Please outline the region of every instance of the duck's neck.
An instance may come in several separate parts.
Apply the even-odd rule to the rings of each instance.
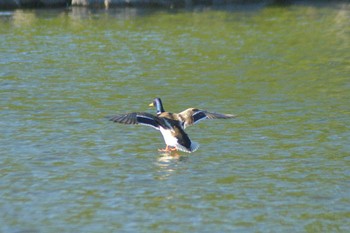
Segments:
[[[156,99],[155,102],[157,113],[158,115],[166,111],[164,109],[163,107],[162,102],[160,99]]]

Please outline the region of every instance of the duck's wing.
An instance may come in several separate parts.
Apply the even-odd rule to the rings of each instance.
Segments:
[[[194,108],[189,108],[178,114],[178,116],[179,120],[183,122],[185,128],[189,126],[197,123],[202,120],[209,119],[227,119],[236,117],[236,115],[228,114],[224,114],[209,112],[207,111]]]
[[[121,114],[115,115],[109,118],[109,120],[115,122],[125,124],[139,124],[149,126],[159,130],[160,122],[160,118],[149,113],[143,112],[132,112],[134,113]]]

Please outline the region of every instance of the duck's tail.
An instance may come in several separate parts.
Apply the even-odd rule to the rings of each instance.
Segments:
[[[191,141],[190,147],[189,148],[182,146],[184,145],[177,144],[176,147],[178,150],[188,153],[191,153],[195,151],[199,148],[199,144],[195,142]]]

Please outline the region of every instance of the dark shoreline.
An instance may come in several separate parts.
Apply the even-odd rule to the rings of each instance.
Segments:
[[[324,0],[314,1],[280,0],[0,0],[0,10],[22,9],[31,8],[59,8],[73,6],[77,6],[99,8],[128,7],[149,7],[172,8],[182,8],[198,6],[218,6],[233,5],[237,4],[241,5],[256,4],[269,5],[267,6],[275,5],[279,5],[283,6],[292,4],[297,3],[316,4],[325,3],[349,3],[349,0]]]

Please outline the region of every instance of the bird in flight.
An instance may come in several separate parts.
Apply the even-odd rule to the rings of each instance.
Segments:
[[[145,112],[135,112],[115,115],[109,118],[111,121],[124,124],[138,124],[152,127],[160,131],[164,139],[166,145],[166,149],[159,149],[159,151],[166,152],[170,152],[178,150],[189,153],[196,151],[199,146],[196,142],[191,141],[189,137],[184,130],[189,126],[195,124],[204,119],[227,119],[236,117],[235,115],[229,114],[220,114],[194,108],[189,108],[179,113],[171,113],[165,111],[162,102],[160,98],[155,98],[149,106],[155,106],[157,113],[155,115]]]

